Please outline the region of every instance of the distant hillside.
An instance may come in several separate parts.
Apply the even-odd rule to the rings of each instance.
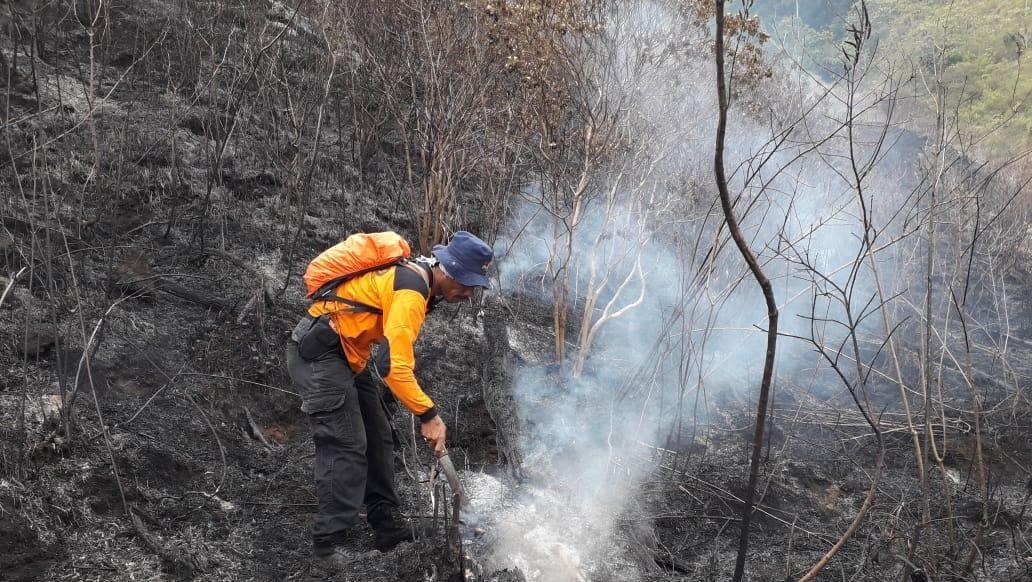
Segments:
[[[950,106],[959,112],[962,130],[974,139],[989,134],[979,146],[979,152],[1001,158],[1015,155],[1032,147],[1032,73],[1028,50],[1032,35],[1032,4],[1026,0],[972,0],[961,2],[944,2],[940,0],[868,0],[867,4],[882,55],[904,58],[929,75],[940,52],[944,65],[943,77],[949,89]],[[837,68],[838,49],[853,3],[849,0],[819,0],[812,2],[777,0],[772,2],[758,2],[754,8],[764,22],[764,26],[793,50],[798,49],[812,58],[814,64]],[[920,80],[914,86],[915,93],[928,95]]]

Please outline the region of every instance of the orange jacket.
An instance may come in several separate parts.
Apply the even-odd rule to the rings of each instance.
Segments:
[[[372,344],[384,341],[389,354],[388,371],[380,370],[386,383],[392,392],[405,407],[425,421],[437,416],[433,401],[420,387],[414,373],[415,361],[413,345],[418,335],[428,309],[429,285],[424,276],[430,277],[423,268],[414,266],[395,266],[356,277],[339,284],[333,294],[382,310],[382,314],[345,311],[347,305],[331,300],[315,301],[309,309],[310,314],[317,317],[329,313],[332,325],[340,337],[344,352],[352,370],[358,374],[365,368],[370,357]]]

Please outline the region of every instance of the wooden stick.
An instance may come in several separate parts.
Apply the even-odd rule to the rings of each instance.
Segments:
[[[254,419],[250,411],[247,407],[243,407],[243,409],[253,435],[269,450],[273,450],[274,448],[268,441],[263,432]]]

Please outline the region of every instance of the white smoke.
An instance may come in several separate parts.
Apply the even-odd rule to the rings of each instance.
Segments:
[[[617,190],[615,208],[601,195],[586,207],[572,239],[569,268],[575,314],[599,281],[592,277],[591,260],[612,267],[614,275],[602,288],[592,319],[614,298],[611,313],[632,304],[640,293],[643,301],[600,328],[583,371],[578,377],[568,361],[559,369],[532,366],[518,371],[513,379],[530,481],[516,491],[493,491],[508,500],[492,510],[493,568],[518,567],[530,581],[636,580],[630,546],[618,525],[620,516],[640,498],[640,486],[654,468],[642,445],[687,448],[686,436],[708,420],[697,399],[748,397],[758,388],[765,344],[766,310],[761,296],[721,223],[712,173],[713,138],[717,116],[712,62],[701,41],[692,49],[676,43],[688,31],[662,3],[629,2],[609,30],[618,66],[606,90],[624,106],[637,140],[649,143],[645,157],[655,162],[645,177],[649,187],[636,190],[621,182],[592,185]],[[781,112],[766,116],[733,110],[726,156],[733,194],[742,193],[736,209],[745,232],[774,284],[784,333],[807,337],[815,305],[831,318],[839,314],[835,305],[816,296],[812,280],[793,256],[802,257],[836,284],[845,284],[860,245],[859,209],[846,172],[848,160],[828,158],[829,151],[840,155],[847,146],[839,135],[815,150],[810,146],[843,116],[821,90],[805,85]],[[565,253],[553,216],[531,202],[518,213],[509,238],[497,243],[502,287],[504,293],[529,294],[550,302],[555,261]],[[818,358],[805,342],[781,339],[776,372],[783,376],[818,367]],[[884,219],[899,201],[898,170],[886,163],[867,180],[880,188],[875,215]],[[860,157],[872,150],[882,111],[873,107],[862,119],[868,126],[857,129]],[[771,139],[811,105],[815,109],[772,154]],[[856,285],[857,301],[866,301],[874,293],[864,274]],[[879,262],[885,279],[891,282],[896,265],[888,256]],[[621,286],[640,252],[642,275]],[[859,93],[859,103],[866,107],[878,93]],[[707,262],[716,240],[723,246],[715,261]],[[832,344],[842,333],[828,328],[824,339]],[[569,340],[577,340],[578,321],[572,320]],[[906,283],[900,281],[886,291],[891,294]],[[528,199],[541,197],[529,185]],[[870,318],[870,330],[877,331],[877,318]],[[630,259],[620,251],[633,248]]]

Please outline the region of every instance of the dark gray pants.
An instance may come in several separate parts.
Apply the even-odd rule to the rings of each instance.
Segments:
[[[357,375],[353,373],[338,346],[311,360],[302,359],[297,341],[292,338],[287,347],[288,373],[303,397],[302,410],[309,414],[316,454],[314,474],[318,501],[313,530],[313,545],[323,547],[343,544],[346,533],[358,520],[358,513],[363,503],[370,512],[387,507],[397,507],[399,503],[393,484],[393,442],[391,430],[378,389],[367,370]],[[296,329],[294,337],[303,340],[303,332],[299,338]]]

